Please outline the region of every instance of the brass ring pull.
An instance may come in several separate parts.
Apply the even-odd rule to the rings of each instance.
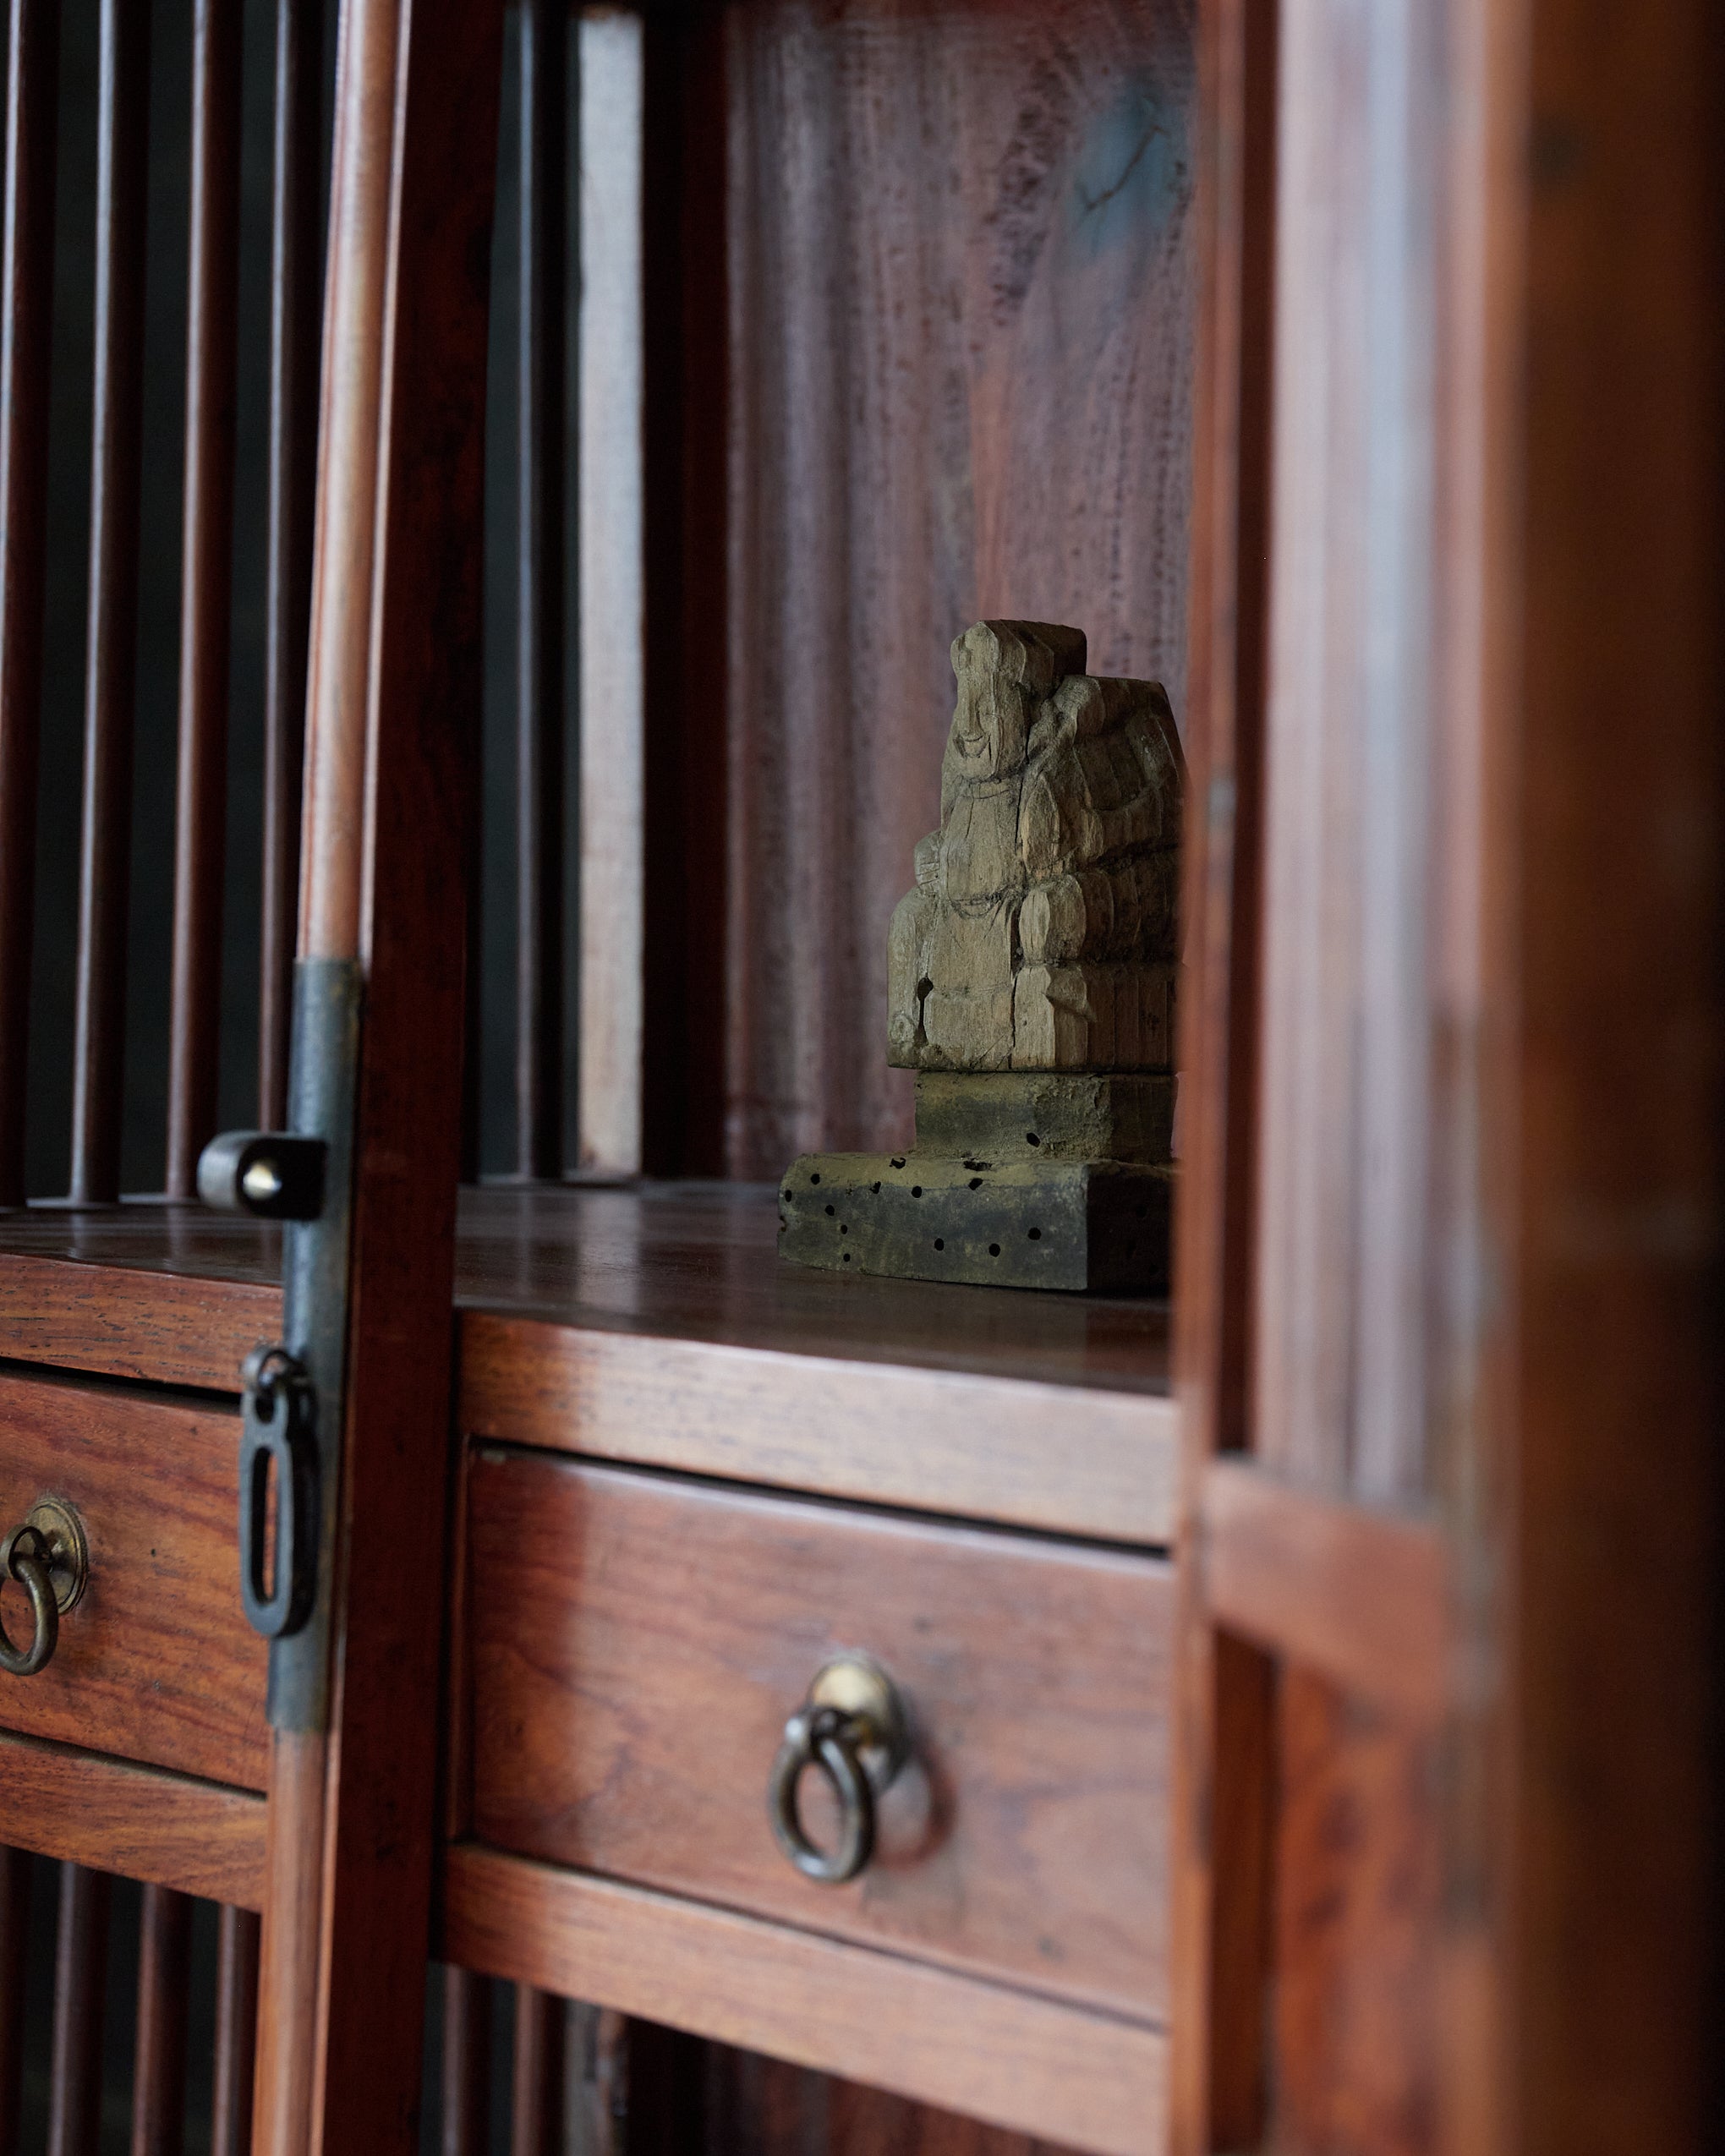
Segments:
[[[769,1812],[775,1839],[797,1870],[813,1881],[839,1885],[856,1878],[874,1854],[877,1797],[895,1780],[908,1754],[906,1721],[900,1698],[884,1671],[867,1656],[849,1654],[830,1661],[819,1672],[802,1707],[790,1717],[769,1778]],[[813,1766],[824,1772],[839,1803],[841,1829],[837,1846],[829,1852],[814,1843],[802,1823],[799,1797],[804,1773]]]
[[[0,1670],[21,1677],[38,1674],[52,1659],[58,1644],[60,1617],[81,1598],[88,1577],[87,1544],[81,1523],[72,1508],[58,1500],[43,1498],[33,1507],[25,1523],[0,1542],[0,1585],[8,1578],[24,1588],[31,1605],[34,1633],[28,1647],[14,1646],[0,1619]]]

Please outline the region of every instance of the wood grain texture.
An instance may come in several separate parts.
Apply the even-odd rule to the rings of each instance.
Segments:
[[[461,1845],[446,1858],[442,1951],[468,1965],[518,1981],[532,1981],[635,2015],[872,2084],[1105,2156],[1161,2156],[1166,2039],[1160,2032],[739,1914]]]
[[[1165,1781],[1167,1571],[1153,1561],[902,1520],[513,1453],[476,1458],[468,1475],[468,1644],[474,1836],[510,1852],[643,1883],[1146,2017],[1165,2010]],[[902,1690],[917,1730],[916,1761],[881,1802],[879,1853],[858,1885],[839,1891],[802,1880],[774,1845],[764,1793],[784,1723],[825,1659],[847,1645],[873,1654]]]
[[[1061,2156],[1052,2143],[919,2104],[884,2091],[809,2072],[776,2060],[729,2051],[715,2053],[707,2076],[704,2148],[709,2156],[786,2156],[814,2144],[827,2156]]]
[[[62,1867],[54,1967],[54,2006],[49,2076],[48,2156],[97,2156],[101,2126],[103,2068],[102,2024],[107,1967],[112,1880],[106,1873],[69,1863]]]
[[[478,1435],[1109,1539],[1163,1544],[1171,1530],[1175,1423],[1164,1393],[1169,1315],[1161,1303],[830,1278],[776,1262],[773,1193],[736,1185],[646,1185],[627,1190],[487,1189],[461,1193],[457,1255],[462,1425]],[[279,1324],[277,1231],[238,1218],[132,1204],[102,1214],[39,1209],[0,1223],[0,1354],[138,1378],[227,1390],[245,1353]],[[990,1431],[986,1451],[973,1441],[977,1420]],[[1082,1418],[1083,1445],[1065,1441]]]
[[[480,678],[484,395],[489,296],[489,241],[501,60],[501,5],[424,10],[365,0],[345,14],[328,305],[300,955],[358,957],[364,969],[342,1469],[327,1783],[299,1817],[298,1873],[283,1847],[265,1923],[262,2025],[308,1999],[298,1911],[310,1902],[316,1950],[311,2044],[274,2038],[259,2060],[261,2156],[363,2148],[402,2156],[416,2144],[429,1912],[434,1866],[442,1631],[438,1612],[448,1532],[455,1190],[459,1173],[467,883],[474,866]],[[290,2110],[301,2088],[311,2090],[306,2131]],[[282,1923],[283,1957],[271,1961],[271,1923]]]
[[[150,20],[147,0],[102,0],[100,10],[96,264],[88,620],[70,1194],[81,1201],[109,1201],[118,1197],[138,605],[145,216],[147,193]]]
[[[25,1128],[36,851],[36,839],[43,656],[48,426],[59,19],[57,0],[12,0],[8,10],[3,233],[0,233],[0,1206],[17,1206],[25,1199]]]
[[[725,943],[708,954],[725,977],[724,1162],[729,1174],[758,1177],[805,1151],[893,1149],[910,1136],[910,1090],[884,1068],[878,1044],[886,987],[882,931],[935,807],[932,775],[950,709],[945,654],[954,633],[981,616],[1071,621],[1087,630],[1098,671],[1161,679],[1183,712],[1191,320],[1192,10],[1183,0],[1130,8],[1103,0],[926,8],[777,0],[724,10],[716,81],[725,134],[704,187],[701,246],[721,249],[726,341],[702,407],[725,443],[723,563],[697,587],[726,594]],[[689,651],[685,702],[693,714],[712,692],[709,646]]]
[[[261,1798],[250,1792],[55,1744],[0,1732],[0,1837],[41,1855],[162,1885],[189,1895],[256,1910],[262,1900],[266,1805]]]
[[[1204,1590],[1214,1620],[1321,1675],[1350,1695],[1428,1725],[1441,1718],[1453,1692],[1448,1554],[1443,1538],[1435,1526],[1342,1502],[1279,1483],[1268,1471],[1226,1458],[1212,1463],[1205,1476],[1200,1516]]]
[[[63,1621],[57,1654],[46,1670],[29,1679],[5,1679],[0,1692],[0,1721],[14,1730],[238,1786],[261,1788],[265,1776],[264,1650],[242,1612],[235,1562],[238,1421],[232,1409],[101,1388],[77,1379],[29,1379],[0,1376],[5,1446],[0,1469],[0,1510],[8,1523],[21,1519],[41,1494],[59,1496],[80,1515],[90,1545],[90,1583],[83,1601]]]
[[[145,1885],[141,1899],[140,1937],[134,2062],[131,2156],[178,2156],[184,2136],[192,1904],[185,1896],[156,1884]]]
[[[237,383],[242,0],[196,0],[193,14],[191,155],[178,755],[170,1009],[166,1192],[182,1201],[195,1196],[197,1157],[216,1126],[226,824]]]
[[[1303,2156],[1344,2150],[1356,2156],[1426,2156],[1438,2147],[1436,1946],[1440,1864],[1434,1760],[1427,1743],[1393,1721],[1355,1705],[1309,1672],[1290,1668],[1281,1680],[1279,1715],[1280,1790],[1275,1894],[1274,2145]]]

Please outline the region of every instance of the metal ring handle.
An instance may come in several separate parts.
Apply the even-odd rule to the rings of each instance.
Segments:
[[[852,1746],[860,1733],[852,1718],[831,1707],[824,1706],[794,1714],[786,1723],[785,1738],[775,1758],[769,1784],[769,1811],[775,1837],[787,1858],[802,1874],[819,1883],[841,1885],[855,1878],[871,1861],[875,1841],[875,1811],[872,1783]],[[799,1798],[802,1776],[810,1766],[819,1766],[825,1775],[839,1803],[841,1826],[838,1846],[829,1854],[810,1839],[801,1820]]]
[[[40,1529],[28,1524],[14,1530],[0,1546],[0,1569],[25,1589],[34,1616],[34,1638],[27,1650],[14,1646],[0,1620],[0,1670],[23,1677],[41,1672],[52,1658],[58,1646],[59,1609],[48,1560],[50,1552]]]

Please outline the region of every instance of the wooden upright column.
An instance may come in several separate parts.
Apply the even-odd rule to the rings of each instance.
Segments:
[[[499,4],[415,8],[409,0],[349,0],[342,14],[326,320],[298,950],[301,960],[359,960],[363,975],[342,1456],[331,1632],[332,1677],[327,1730],[277,1732],[272,1753],[255,2117],[257,2156],[413,2148],[428,1936],[446,1526],[453,1233],[460,1114],[463,945],[478,754],[484,384],[501,36]]]

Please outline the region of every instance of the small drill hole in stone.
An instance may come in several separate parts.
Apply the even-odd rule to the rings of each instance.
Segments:
[[[792,1191],[787,1188],[781,1194],[783,1201],[787,1206],[795,1202]]]
[[[998,1257],[1000,1254],[1000,1246],[997,1243],[989,1245],[989,1256]]]
[[[821,1175],[818,1172],[811,1174],[809,1179],[811,1185],[819,1185],[821,1180]]]
[[[835,1207],[830,1204],[824,1208],[826,1217],[831,1217],[835,1216]]]
[[[1039,1227],[1032,1226],[1028,1230],[1028,1239],[1038,1242],[1041,1239],[1041,1231]]]
[[[852,1261],[850,1252],[845,1252],[843,1255],[843,1263],[849,1264]]]
[[[982,1187],[982,1178],[973,1176],[970,1179],[968,1187],[973,1190]]]
[[[1038,1146],[1040,1143],[1039,1135],[1035,1131],[1027,1132],[1027,1142],[1032,1146]]]
[[[848,1234],[848,1226],[845,1223],[841,1223],[839,1231],[842,1237]]]
[[[913,1198],[919,1198],[923,1194],[923,1186],[912,1186],[911,1193]]]
[[[893,1157],[890,1162],[891,1167],[895,1169],[902,1169],[906,1164],[906,1157]]]
[[[878,1195],[882,1188],[879,1181],[872,1182],[870,1188],[873,1194]]]
[[[944,1239],[935,1238],[934,1243],[934,1247],[936,1251],[943,1251],[945,1247]]]

